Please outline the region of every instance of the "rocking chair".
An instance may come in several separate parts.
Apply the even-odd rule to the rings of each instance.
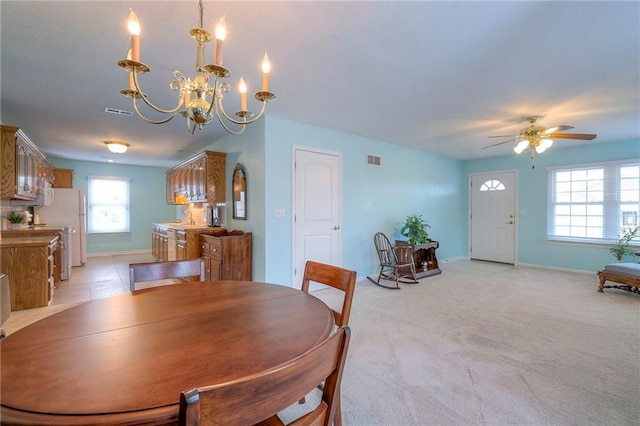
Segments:
[[[371,281],[379,286],[390,289],[400,289],[399,282],[413,284],[418,283],[412,254],[414,246],[408,245],[393,247],[385,234],[379,232],[374,235],[374,243],[380,262],[380,272],[376,280],[366,277]],[[386,280],[395,281],[395,287],[391,285],[385,285],[380,283],[381,279]]]

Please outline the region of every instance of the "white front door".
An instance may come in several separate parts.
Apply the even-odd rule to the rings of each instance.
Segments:
[[[294,276],[292,281],[295,287],[300,289],[306,261],[311,260],[340,266],[341,258],[341,231],[340,227],[341,197],[341,158],[338,154],[313,151],[302,149],[295,149],[294,160],[294,240],[293,254],[294,260]],[[319,286],[312,287],[312,291]]]
[[[508,263],[514,264],[515,260],[515,230],[516,226],[515,203],[516,183],[515,172],[499,172],[487,174],[471,175],[471,204],[470,227],[471,231],[470,250],[470,257],[474,259]]]

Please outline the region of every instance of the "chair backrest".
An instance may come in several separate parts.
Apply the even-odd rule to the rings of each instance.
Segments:
[[[381,266],[395,266],[397,263],[396,255],[394,250],[389,240],[384,233],[379,232],[374,235],[374,243],[380,262]]]
[[[200,281],[205,281],[205,266],[203,258],[190,259],[162,262],[138,263],[133,263],[129,265],[130,281],[130,287],[131,291],[135,291],[135,284],[141,282],[153,281],[174,278],[183,278],[195,276],[199,276]]]
[[[350,328],[346,326],[339,329],[327,339],[291,361],[266,371],[231,382],[189,390],[182,392],[180,401],[179,424],[183,426],[208,425],[252,425],[271,418],[279,412],[295,403],[311,391],[325,379],[325,384],[320,404],[315,409],[288,425],[310,424],[331,425],[338,405],[339,391],[350,338]]]
[[[305,267],[301,290],[305,292],[309,292],[309,286],[311,281],[330,286],[344,292],[343,303],[341,313],[332,309],[337,326],[343,326],[348,324],[357,275],[355,271],[313,261],[307,261]]]
[[[412,252],[412,246],[407,244],[403,246],[393,247],[385,234],[381,232],[379,232],[374,235],[374,243],[380,262],[380,266],[402,266],[413,262],[411,254]]]

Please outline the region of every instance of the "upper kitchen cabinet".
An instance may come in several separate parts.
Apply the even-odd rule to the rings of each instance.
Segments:
[[[171,204],[182,204],[198,202],[206,202],[212,205],[225,201],[225,185],[226,153],[203,151],[203,152],[170,169],[166,173],[166,203]]]
[[[0,127],[1,132],[0,153],[1,164],[0,171],[1,180],[0,185],[0,198],[4,199],[37,200],[42,192],[44,182],[51,183],[54,179],[53,171],[54,167],[37,147],[20,128],[4,125]]]

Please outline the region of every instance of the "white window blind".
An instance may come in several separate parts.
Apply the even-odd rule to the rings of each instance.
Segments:
[[[87,225],[88,233],[92,234],[101,233],[126,233],[130,232],[130,179],[118,177],[90,176],[88,178]]]
[[[591,243],[611,243],[616,241],[623,229],[634,228],[640,224],[640,159],[615,162],[606,162],[558,168],[549,168],[548,215],[548,240],[571,241]]]

